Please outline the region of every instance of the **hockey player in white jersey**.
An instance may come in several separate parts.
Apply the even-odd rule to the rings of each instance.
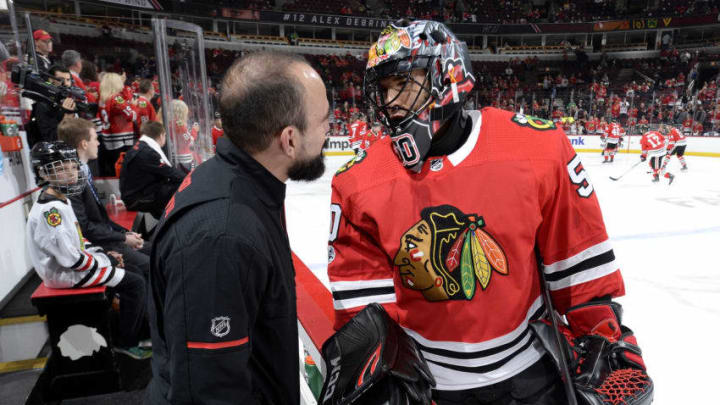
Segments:
[[[87,183],[80,165],[76,150],[63,142],[41,142],[35,145],[31,152],[32,165],[38,184],[44,185],[42,192],[30,211],[27,224],[26,240],[29,254],[36,271],[48,288],[81,288],[107,286],[120,296],[120,325],[115,350],[137,359],[147,358],[151,355],[151,351],[137,347],[138,336],[144,317],[144,298],[146,294],[145,282],[141,276],[128,272],[116,265],[122,265],[122,257],[114,252],[105,253],[101,247],[91,245],[88,240],[83,238],[80,227],[67,197],[81,192]]]

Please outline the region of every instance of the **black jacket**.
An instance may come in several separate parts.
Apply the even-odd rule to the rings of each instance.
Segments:
[[[92,188],[94,184],[88,184],[83,190],[81,194],[69,197],[71,201],[73,210],[78,220],[84,237],[93,243],[102,246],[112,243],[120,242],[124,243],[126,236],[127,229],[111,221],[104,206],[96,199]]]
[[[127,208],[133,210],[156,212],[160,214],[172,195],[180,184],[185,176],[184,172],[162,162],[160,154],[143,141],[138,141],[131,149],[126,152],[119,178],[121,197]]]
[[[31,120],[27,126],[28,143],[30,148],[40,141],[48,142],[56,141],[58,139],[57,132],[57,127],[64,117],[65,113],[61,105],[54,106],[42,101],[34,103],[32,107]]]
[[[284,220],[285,185],[256,161],[224,137],[217,143],[217,154],[189,174],[169,203],[163,218],[157,226],[151,259],[150,283],[151,287],[150,318],[153,348],[153,378],[148,389],[148,398],[152,404],[260,404],[293,405],[299,403],[299,376],[298,339],[294,271]]]

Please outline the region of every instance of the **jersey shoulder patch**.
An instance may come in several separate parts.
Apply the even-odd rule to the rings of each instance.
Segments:
[[[117,104],[123,104],[124,102],[124,98],[121,96],[119,95],[115,97],[114,100]]]
[[[138,103],[139,107],[142,108],[146,108],[147,106],[147,105],[146,101],[142,100],[141,99]]]
[[[517,113],[512,116],[511,121],[516,124],[520,126],[527,127],[537,130],[542,131],[549,130],[553,130],[557,128],[554,122],[544,119],[532,116]]]
[[[335,176],[337,176],[347,171],[354,166],[364,161],[367,156],[367,152],[363,149],[359,149],[355,156],[350,160],[344,164],[336,171]]]
[[[62,218],[60,212],[54,206],[47,211],[44,212],[43,215],[45,218],[49,226],[56,227],[62,224]]]

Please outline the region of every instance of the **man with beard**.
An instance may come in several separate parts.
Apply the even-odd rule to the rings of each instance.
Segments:
[[[329,130],[329,105],[324,84],[317,72],[300,56],[273,52],[251,53],[238,61],[225,73],[219,107],[226,135],[218,140],[216,155],[188,174],[167,206],[157,229],[151,260],[151,325],[153,345],[153,379],[148,390],[148,401],[154,404],[225,403],[260,404],[299,404],[299,364],[297,350],[298,340],[294,272],[284,218],[285,183],[288,179],[309,181],[319,178],[324,170],[322,148]]]

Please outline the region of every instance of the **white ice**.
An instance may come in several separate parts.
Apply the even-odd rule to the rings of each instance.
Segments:
[[[720,375],[720,350],[718,346],[720,327],[720,158],[686,156],[689,170],[681,173],[677,159],[673,157],[667,169],[676,176],[672,185],[667,185],[667,178],[652,184],[647,163],[638,165],[618,181],[611,181],[608,177],[620,175],[640,158],[637,154],[618,155],[613,164],[601,164],[602,157],[596,153],[580,154],[599,199],[607,228],[625,279],[626,295],[619,299],[625,309],[623,322],[634,330],[643,351],[643,356],[656,387],[654,405],[697,404],[720,404],[715,385]],[[327,157],[328,170],[320,180],[310,183],[289,182],[286,205],[291,248],[327,287],[327,240],[329,229],[330,182],[336,169],[351,157]]]

